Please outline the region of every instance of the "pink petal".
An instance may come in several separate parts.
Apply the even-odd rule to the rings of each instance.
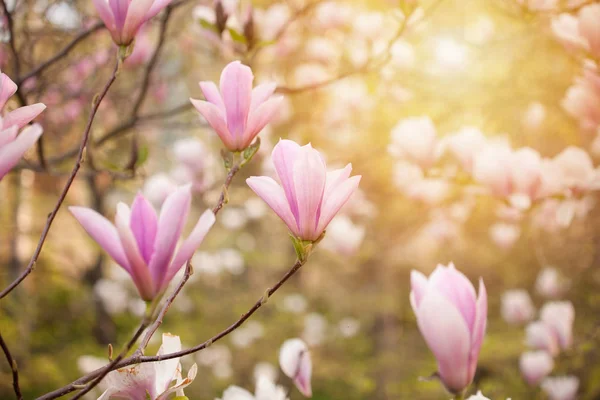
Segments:
[[[42,130],[41,126],[36,124],[26,128],[22,133],[17,136],[15,140],[1,147],[0,148],[0,180],[17,164],[27,150],[32,147],[41,135],[42,134]]]
[[[320,232],[324,231],[329,223],[348,200],[357,188],[362,177],[358,175],[348,179],[336,187],[336,189],[325,194],[318,226],[317,230]]]
[[[294,183],[298,208],[298,216],[297,220],[300,235],[299,237],[305,240],[313,240],[317,239],[321,232],[317,232],[317,226],[321,210],[321,206],[326,180],[326,167],[318,151],[314,150],[310,144],[301,148],[293,168]]]
[[[147,399],[148,394],[152,400],[157,396],[155,385],[156,374],[155,367],[152,363],[143,363],[130,367],[126,367],[113,371],[108,374],[103,382],[108,387],[107,391],[97,400],[121,399],[142,400]]]
[[[251,114],[260,106],[269,99],[269,98],[274,92],[276,88],[276,84],[274,83],[266,83],[256,86],[252,91],[251,99],[250,114]]]
[[[437,359],[438,365],[438,371],[442,380],[447,388],[454,391],[460,391],[470,384],[468,365],[470,346],[470,334],[462,316],[456,307],[444,297],[438,294],[433,290],[429,290],[423,298],[417,313],[417,320],[419,328],[428,346]]]
[[[299,368],[293,380],[295,385],[302,394],[306,397],[312,397],[311,379],[312,369],[312,364],[311,360],[310,355],[306,350],[300,356]]]
[[[1,72],[0,79],[0,111],[3,109],[7,101],[17,90],[17,85],[5,74]]]
[[[199,83],[199,85],[207,102],[214,104],[225,116],[225,107],[220,93],[217,87],[213,82],[209,81],[203,81]]]
[[[476,314],[476,295],[475,290],[472,284],[466,276],[460,272],[456,270],[452,263],[447,268],[439,264],[429,278],[429,284],[431,288],[447,298],[461,313],[470,331],[472,333]]]
[[[99,16],[102,20],[106,26],[109,31],[113,32],[116,30],[116,26],[112,11],[109,5],[107,0],[93,0],[93,3]]]
[[[249,146],[253,140],[268,123],[274,118],[280,107],[283,97],[279,96],[268,100],[262,104],[253,112],[249,116],[249,120],[243,135],[242,142],[242,146],[245,147]]]
[[[272,152],[272,160],[281,183],[291,211],[296,220],[298,217],[298,208],[294,184],[293,167],[301,148],[298,144],[290,140],[280,140],[274,148]]]
[[[349,178],[352,170],[352,164],[347,164],[344,168],[328,172],[327,174],[327,178],[325,190],[324,201],[325,201],[327,196],[335,191],[335,189]]]
[[[153,287],[152,279],[148,267],[140,253],[138,248],[136,239],[130,227],[130,222],[131,218],[130,211],[127,205],[120,202],[117,206],[117,212],[115,218],[116,226],[119,237],[130,266],[130,273],[135,284],[142,298],[147,301],[152,300],[156,294]]]
[[[146,15],[150,9],[154,0],[128,0],[130,1],[122,33],[123,44],[127,44],[133,40],[137,34],[142,25],[146,20]]]
[[[242,64],[238,60],[228,64],[222,71],[220,82],[220,90],[223,101],[225,105],[227,126],[236,143],[239,145],[246,130],[246,126],[251,102],[253,74],[250,68]]]
[[[164,360],[154,363],[156,373],[155,378],[155,383],[156,393],[160,394],[167,390],[173,380],[176,379],[180,360],[179,358],[174,358],[172,359]],[[162,344],[158,351],[157,355],[161,355],[168,354],[180,351],[182,348],[181,340],[179,336],[173,335],[165,332],[162,336]]]
[[[110,7],[111,13],[114,19],[115,27],[121,36],[130,4],[130,0],[107,0]]]
[[[216,105],[203,100],[190,99],[193,105],[207,121],[215,131],[228,149],[232,150],[236,150],[236,142],[234,139],[227,126],[224,115]]]
[[[196,225],[190,234],[183,242],[181,246],[178,250],[169,268],[168,274],[164,284],[165,286],[187,261],[192,258],[193,255],[204,239],[206,235],[215,222],[215,214],[210,210],[206,210],[199,219]]]
[[[487,322],[487,313],[488,309],[487,300],[487,292],[483,281],[480,277],[479,284],[479,292],[476,305],[476,315],[471,338],[470,369],[470,376],[474,376],[478,358],[485,334]]]
[[[154,251],[154,245],[157,229],[157,218],[155,210],[145,197],[139,192],[132,205],[130,227],[138,245],[138,248],[146,264],[149,264],[151,258]]]
[[[47,108],[43,103],[38,103],[32,105],[21,107],[10,112],[4,117],[3,123],[3,127],[6,128],[15,125],[21,128],[30,122],[42,112]]]
[[[410,299],[413,310],[416,313],[422,299],[426,292],[428,285],[428,280],[426,276],[420,272],[412,269],[411,274],[411,288]]]
[[[154,2],[149,10],[146,15],[146,20],[148,20],[152,18],[162,10],[168,5],[170,4],[172,0],[154,0]]]
[[[272,178],[263,176],[259,177],[254,176],[247,179],[246,181],[248,185],[257,195],[263,199],[284,222],[295,236],[299,236],[298,226],[287,201],[283,190]]]
[[[117,231],[113,224],[100,214],[94,210],[83,207],[71,206],[69,210],[82,226],[85,230],[99,245],[103,249],[111,256],[115,262],[129,272],[130,268],[129,263],[126,256]]]
[[[19,130],[19,128],[15,125],[14,125],[10,127],[11,128],[1,130],[0,133],[0,148],[12,142],[16,137]]]
[[[165,279],[173,257],[177,243],[180,237],[189,213],[191,202],[191,189],[190,185],[180,187],[167,197],[161,208],[158,224],[158,229],[155,242],[155,251],[153,255],[149,266],[155,285],[157,291],[163,288]]]

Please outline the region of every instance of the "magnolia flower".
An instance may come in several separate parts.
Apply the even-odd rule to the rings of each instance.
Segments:
[[[553,158],[552,163],[555,169],[555,178],[560,182],[563,189],[584,190],[589,189],[594,183],[596,175],[593,163],[588,153],[582,149],[574,146],[569,146]]]
[[[542,296],[548,298],[556,298],[560,296],[564,291],[566,285],[562,280],[558,271],[556,268],[547,267],[541,270],[536,279],[535,284],[536,291]]]
[[[553,356],[557,355],[559,352],[559,345],[557,337],[551,328],[540,320],[532,323],[527,326],[525,331],[526,337],[525,341],[528,346],[534,349],[541,350],[545,350]]]
[[[458,160],[467,172],[471,172],[473,167],[473,162],[476,155],[486,144],[486,139],[482,132],[478,128],[470,127],[465,127],[453,134],[444,138],[443,141],[445,146]]]
[[[17,164],[24,154],[38,139],[41,135],[43,131],[40,125],[35,124],[26,128],[19,134],[19,130],[25,126],[42,112],[46,107],[43,103],[38,103],[29,106],[21,107],[5,114],[0,119],[0,180]],[[0,72],[0,111],[2,111],[7,101],[17,90],[17,85],[5,74]]]
[[[553,377],[544,379],[541,385],[542,390],[547,394],[550,400],[575,400],[579,385],[579,379],[574,376],[562,376],[560,377]]]
[[[123,399],[138,400],[166,400],[170,394],[176,392],[176,396],[183,396],[183,389],[193,382],[196,376],[197,368],[196,363],[191,367],[186,378],[182,380],[179,357],[158,362],[138,364],[132,367],[127,367],[110,372],[103,381],[108,388],[97,400]],[[158,356],[180,351],[182,346],[179,336],[172,335],[167,333],[162,336],[162,345],[158,352]],[[177,382],[172,385],[173,380]]]
[[[171,2],[171,0],[92,0],[100,17],[109,31],[114,42],[120,46],[127,46],[131,44],[135,38],[142,25],[157,14]]]
[[[343,168],[328,173],[322,155],[309,144],[302,147],[290,140],[281,140],[273,149],[272,158],[281,186],[276,183],[271,177],[249,177],[246,182],[255,193],[262,198],[285,223],[295,237],[304,240],[315,241],[320,237],[331,220],[348,200],[359,184],[361,176],[350,177],[352,167],[350,163]]]
[[[467,400],[490,400],[490,399],[484,396],[481,391],[478,391],[476,395],[474,395],[470,396]]]
[[[491,238],[494,243],[503,250],[507,250],[511,248],[516,242],[519,238],[521,234],[521,230],[519,226],[515,224],[499,223],[495,223],[490,227],[489,232]]]
[[[417,271],[411,271],[411,286],[410,301],[417,318],[418,328],[437,360],[440,379],[449,391],[457,393],[469,386],[473,379],[477,365],[477,361],[485,333],[487,318],[487,295],[483,280],[479,280],[479,295],[477,296],[473,286],[466,276],[455,269],[451,262],[448,267],[439,264],[429,278]]]
[[[69,207],[70,211],[94,240],[122,267],[130,274],[142,298],[148,302],[164,291],[173,277],[192,256],[215,221],[215,217],[211,210],[205,211],[188,237],[183,242],[176,253],[175,249],[190,211],[191,198],[190,185],[177,188],[164,202],[158,217],[153,207],[141,193],[137,195],[130,209],[125,203],[118,203],[114,225],[94,210],[83,207]]]
[[[550,302],[545,304],[540,311],[540,320],[545,324],[552,329],[557,338],[561,348],[566,349],[570,348],[572,341],[572,332],[575,315],[575,311],[572,303],[568,301],[563,301],[561,302]]]
[[[276,87],[275,83],[268,83],[262,84],[252,89],[253,76],[251,68],[235,61],[228,64],[222,71],[220,81],[220,91],[213,82],[205,81],[198,83],[207,101],[190,99],[193,105],[214,129],[228,149],[232,151],[238,151],[246,149],[258,134],[274,117],[283,98],[280,96],[272,97]]]
[[[582,50],[591,53],[592,56],[600,56],[600,29],[598,26],[598,20],[600,20],[600,4],[591,4],[581,8],[577,16],[575,16],[565,13],[561,14],[552,21],[552,28],[554,33],[561,42],[570,50]]]
[[[501,309],[502,316],[509,324],[520,324],[528,321],[532,319],[535,313],[535,309],[531,299],[527,291],[520,289],[506,291],[502,296]]]
[[[354,224],[351,219],[344,215],[337,215],[331,222],[328,228],[328,234],[323,241],[323,246],[335,252],[348,256],[354,255],[360,246],[365,236],[365,226]]]
[[[522,354],[519,361],[519,364],[522,375],[529,385],[536,386],[551,372],[554,367],[554,362],[551,355],[545,351],[530,351]]]
[[[414,117],[401,120],[391,131],[392,141],[387,150],[394,156],[404,158],[419,165],[423,168],[431,167],[440,155],[440,147],[437,139],[437,135],[435,126],[429,117]]]
[[[254,395],[248,391],[237,386],[231,386],[224,391],[222,399],[216,399],[219,400],[288,400],[285,389],[283,387],[276,385],[265,376],[261,376],[257,379],[255,393]]]
[[[572,86],[569,87],[561,103],[566,112],[578,119],[580,125],[583,130],[595,130],[600,123],[600,76],[595,68],[588,67],[584,69],[583,76],[579,77]]]
[[[309,351],[307,345],[300,339],[296,338],[286,340],[281,347],[279,355],[279,363],[281,368],[285,375],[292,379],[299,391],[306,397],[312,397],[311,381],[312,363]]]

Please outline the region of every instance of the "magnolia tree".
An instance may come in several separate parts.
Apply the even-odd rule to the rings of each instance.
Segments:
[[[485,399],[544,395],[553,400],[572,400],[581,392],[590,398],[600,391],[584,373],[585,363],[597,360],[595,322],[579,341],[574,333],[575,306],[568,296],[598,278],[590,265],[578,282],[548,263],[541,245],[527,249],[543,266],[533,281],[534,299],[520,279],[507,279],[508,285],[484,284],[491,273],[472,270],[464,260],[430,260],[441,247],[458,245],[472,215],[484,207],[491,216],[473,243],[492,242],[499,254],[508,254],[522,240],[558,235],[593,216],[600,175],[593,159],[600,154],[600,4],[592,2],[526,1],[502,2],[501,6],[516,18],[539,22],[564,58],[571,56],[581,71],[557,105],[581,129],[581,146],[565,145],[553,152],[471,125],[439,127],[439,119],[421,112],[393,116],[382,140],[370,149],[361,147],[357,130],[382,123],[386,104],[407,103],[414,94],[397,77],[414,73],[417,53],[409,39],[423,40],[429,20],[443,3],[403,0],[378,11],[362,5],[320,0],[259,4],[220,1],[198,4],[185,0],[98,0],[85,4],[3,1],[0,91],[0,179],[7,190],[6,271],[2,273],[0,342],[6,361],[6,377],[17,399],[30,398],[185,399],[210,368],[216,381],[231,378],[233,365],[244,360],[222,343],[228,338],[243,353],[265,334],[265,327],[254,318],[271,304],[305,322],[303,331],[287,330],[285,340],[263,358],[277,357],[284,377],[278,382],[276,369],[269,364],[257,364],[253,388],[232,385],[219,391],[220,400],[312,398],[315,385],[327,372],[318,365],[328,364],[327,318],[313,310],[304,294],[271,299],[290,280],[302,278],[334,306],[343,307],[340,290],[357,303],[354,315],[373,314],[374,346],[389,359],[390,335],[380,335],[378,327],[399,324],[373,292],[397,291],[413,311],[399,314],[422,338],[413,339],[396,328],[393,337],[431,350],[428,356],[407,351],[397,357],[405,367],[401,382],[413,381],[426,398]],[[18,334],[39,322],[26,318],[29,299],[53,290],[55,272],[86,282],[81,292],[92,292],[97,316],[93,335],[98,343],[109,343],[105,357],[90,356],[76,344],[63,343],[53,363],[65,355],[78,358],[79,377],[42,394],[28,375],[47,374],[42,365],[31,365],[27,356],[37,346]],[[245,274],[245,257],[256,263],[282,262],[290,254],[289,266],[247,305],[229,301],[218,285],[207,288],[205,301],[219,308],[214,314],[238,316],[204,338],[197,331],[190,286],[197,277]],[[517,354],[504,365],[521,374],[527,393],[502,380],[509,374],[489,366],[504,349],[486,350],[486,332],[518,337]],[[322,266],[360,264],[368,275],[353,278],[373,285],[337,288],[335,268],[326,275],[315,269],[298,276],[322,249],[332,255]],[[465,67],[467,49],[444,37],[435,42],[439,65],[429,65],[432,74]],[[409,391],[388,392],[389,373],[367,371],[379,388],[362,376],[349,378],[360,389],[356,398],[403,398]],[[548,116],[544,103],[528,104],[522,120],[522,131],[541,131]],[[493,22],[482,20],[467,27],[466,40],[484,46],[493,34]],[[341,318],[335,341],[356,338],[362,323],[355,317]],[[198,76],[184,63],[188,58],[221,74],[203,73],[198,89],[180,88]],[[395,225],[402,212],[408,224],[420,215],[420,224],[399,235],[373,227]],[[70,328],[53,315],[55,305],[48,296],[44,311],[53,335]],[[32,218],[32,191],[51,192],[51,200],[36,202],[47,220]],[[137,325],[116,336],[117,317],[134,315]],[[370,169],[386,169],[382,202],[375,197],[377,177]],[[392,263],[418,267],[400,278],[384,267]],[[182,332],[160,332],[162,326],[183,315]],[[70,271],[51,268],[50,254],[59,254],[53,263],[71,265]],[[41,232],[29,247],[23,232]],[[499,314],[513,328],[491,322]],[[319,131],[313,146],[306,131]],[[101,251],[89,257],[91,240]],[[269,226],[259,235],[256,228],[262,220]],[[219,222],[227,232],[213,238]],[[372,151],[371,166],[359,160]],[[196,133],[199,128],[210,133],[202,141]],[[205,251],[206,242],[216,243],[214,252]],[[245,196],[242,207],[230,204]],[[349,162],[358,160],[357,174]],[[355,398],[338,391],[335,397]]]

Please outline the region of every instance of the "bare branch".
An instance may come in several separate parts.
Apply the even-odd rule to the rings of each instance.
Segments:
[[[13,388],[17,399],[21,400],[24,399],[20,390],[18,369],[16,360],[12,356],[8,347],[1,334],[0,335],[0,345],[5,355],[7,361],[11,369],[13,378]]]

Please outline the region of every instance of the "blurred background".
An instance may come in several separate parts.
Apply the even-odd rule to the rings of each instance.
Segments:
[[[575,16],[588,3],[526,0],[342,1],[324,0],[252,1],[222,1],[226,22],[216,16],[214,2],[175,0],[170,8],[148,23],[98,114],[84,165],[58,216],[33,274],[0,305],[0,326],[19,364],[25,398],[32,398],[66,384],[105,362],[109,342],[119,349],[138,325],[144,306],[126,273],[101,251],[66,210],[67,205],[89,205],[112,219],[118,201],[129,203],[140,190],[158,207],[175,185],[194,181],[194,216],[215,204],[225,176],[218,137],[189,104],[188,97],[203,98],[197,81],[217,81],[224,65],[237,58],[253,68],[256,82],[276,81],[286,101],[276,120],[261,133],[261,150],[234,180],[228,203],[192,262],[195,272],[159,330],[180,335],[185,347],[202,342],[233,322],[290,268],[296,258],[284,224],[245,184],[246,176],[272,174],[269,153],[280,137],[308,143],[323,152],[330,167],[353,163],[353,173],[363,175],[360,189],[334,220],[309,262],[247,324],[206,350],[182,359],[185,371],[195,361],[200,373],[185,394],[191,399],[214,399],[231,383],[253,390],[255,374],[279,374],[278,382],[291,389],[291,384],[277,369],[278,346],[290,337],[302,337],[310,346],[314,363],[313,391],[315,399],[448,399],[439,382],[419,380],[435,372],[435,361],[419,333],[409,301],[411,268],[429,274],[437,264],[452,262],[474,282],[483,277],[489,296],[488,328],[474,385],[492,399],[545,399],[539,387],[529,387],[519,373],[519,356],[526,350],[524,326],[507,322],[501,312],[502,295],[508,290],[525,289],[537,310],[548,300],[570,300],[576,308],[573,346],[555,359],[554,375],[575,375],[580,379],[580,399],[600,399],[599,327],[598,214],[594,190],[577,190],[517,208],[504,196],[489,194],[453,158],[450,139],[465,130],[507,142],[514,148],[531,147],[550,160],[570,145],[585,150],[576,159],[592,167],[600,153],[596,126],[567,100],[594,56],[562,44],[554,23],[563,11]],[[11,8],[23,76],[82,34],[89,31],[63,59],[20,84],[28,103],[43,102],[49,107],[38,120],[43,126],[44,172],[35,150],[0,183],[0,283],[6,287],[28,263],[45,221],[70,170],[92,99],[110,75],[116,50],[88,0],[17,0]],[[433,141],[441,147],[425,166],[405,157],[402,129],[411,129],[417,153]],[[15,80],[4,19],[0,57],[1,69]],[[10,371],[0,362],[0,398],[12,398]],[[588,114],[600,113],[598,93]],[[153,342],[147,353],[153,354],[161,343]],[[291,400],[301,399],[299,392],[290,390]]]

